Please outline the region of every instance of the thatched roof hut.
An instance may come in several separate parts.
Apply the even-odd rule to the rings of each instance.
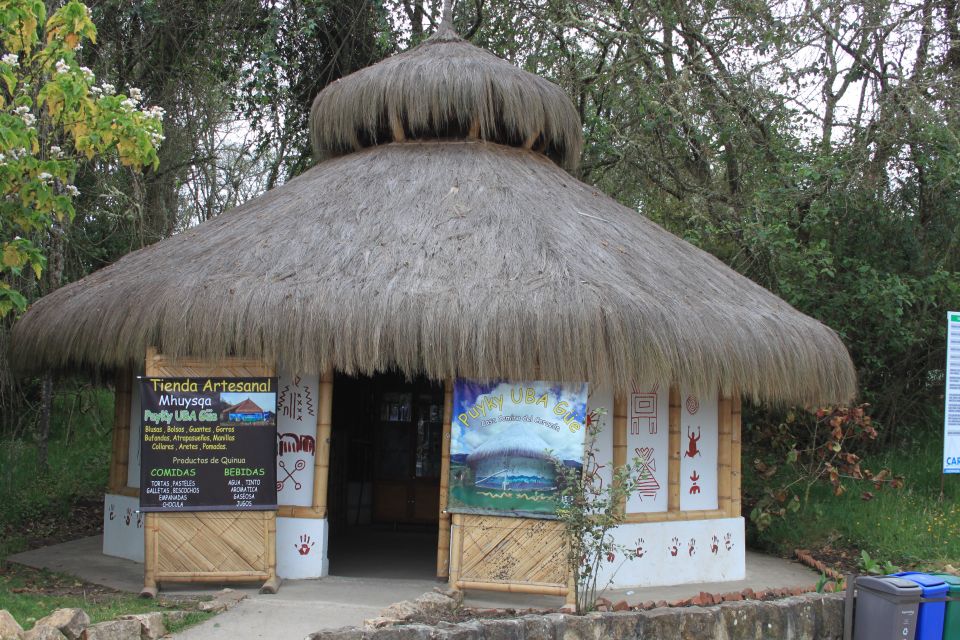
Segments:
[[[338,81],[320,93],[313,106],[311,132],[320,162],[302,175],[223,215],[137,252],[36,302],[14,328],[13,358],[23,369],[112,368],[140,362],[151,344],[170,356],[219,357],[237,354],[274,360],[293,371],[375,372],[393,368],[439,380],[453,377],[586,380],[624,390],[631,382],[681,381],[697,389],[735,390],[769,401],[812,403],[849,401],[855,393],[855,372],[845,348],[835,333],[712,257],[570,175],[580,153],[581,129],[575,108],[559,88],[460,39],[446,23],[420,46]]]

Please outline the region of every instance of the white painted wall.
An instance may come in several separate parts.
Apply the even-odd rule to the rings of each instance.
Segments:
[[[639,460],[634,475],[640,476],[638,489],[629,496],[627,502],[627,513],[640,513],[663,512],[668,511],[669,423],[669,384],[658,384],[650,386],[634,386],[628,400],[627,443],[627,462],[633,464],[635,459]]]
[[[143,514],[139,512],[139,502],[137,498],[111,494],[106,494],[104,498],[103,551],[104,555],[124,558],[142,563],[144,559],[144,541]]]
[[[278,517],[277,522],[277,574],[286,579],[298,579],[319,578],[328,575],[328,524],[326,519],[294,518]]]
[[[278,505],[312,506],[316,442],[317,405],[319,392],[318,376],[290,374],[281,370],[279,375],[277,413],[278,452],[277,459],[277,473]]]
[[[680,511],[711,510],[718,509],[718,397],[715,393],[706,397],[698,396],[685,387],[681,387]]]
[[[664,586],[704,582],[721,582],[745,579],[745,535],[743,518],[725,518],[708,520],[630,524],[619,525],[611,534],[616,544],[624,547],[627,551],[618,553],[614,559],[601,565],[598,587],[609,585],[614,588]]]
[[[611,387],[589,385],[588,390],[588,397],[587,408],[588,412],[594,409],[600,408],[606,410],[607,414],[599,419],[600,428],[597,437],[595,459],[593,464],[597,467],[596,472],[601,480],[604,488],[608,487],[612,480],[613,458],[613,444],[612,431],[614,409],[613,404],[613,393]],[[588,472],[593,470],[588,468]]]

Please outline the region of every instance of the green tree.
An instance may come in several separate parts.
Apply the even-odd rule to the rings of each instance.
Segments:
[[[87,7],[77,0],[71,0],[47,19],[45,4],[40,0],[1,0],[0,5],[0,38],[4,47],[0,65],[0,184],[4,199],[0,200],[0,276],[0,318],[16,309],[23,310],[28,302],[19,285],[26,270],[39,280],[49,261],[40,246],[54,244],[48,288],[58,286],[63,264],[56,246],[65,226],[75,217],[74,198],[80,195],[74,182],[79,164],[99,158],[137,169],[158,164],[157,147],[162,139],[161,111],[141,108],[139,91],[133,89],[122,95],[110,84],[95,85],[94,73],[77,63],[76,53],[85,41],[95,41],[96,31]]]

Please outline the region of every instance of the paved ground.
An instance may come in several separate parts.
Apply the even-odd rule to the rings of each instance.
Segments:
[[[315,630],[360,624],[391,603],[415,597],[439,584],[428,576],[409,579],[363,575],[374,567],[389,565],[385,575],[397,575],[411,559],[410,554],[396,553],[397,549],[385,549],[392,559],[373,561],[370,553],[354,566],[340,562],[340,569],[351,576],[333,576],[317,580],[284,581],[277,595],[260,595],[255,585],[241,589],[250,596],[231,610],[176,636],[180,640],[300,639]],[[102,541],[99,535],[8,557],[12,562],[71,574],[92,582],[127,591],[139,591],[142,586],[143,566],[137,563],[105,556],[100,552]],[[756,590],[813,585],[819,575],[796,563],[749,552],[746,557],[747,577],[746,581],[616,591],[605,595],[614,601],[625,599],[631,603],[653,600],[673,600],[695,596],[701,591],[713,593],[738,591],[748,587]],[[563,598],[477,592],[467,592],[466,604],[475,607],[556,608],[563,604]],[[175,593],[209,593],[221,586],[210,585],[206,591],[198,591],[196,587],[163,589]],[[331,566],[335,571],[339,565],[331,557]],[[405,575],[426,575],[421,566],[419,573]]]

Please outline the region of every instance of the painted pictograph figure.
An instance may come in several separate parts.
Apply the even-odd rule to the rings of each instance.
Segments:
[[[297,460],[292,471],[287,469],[284,461],[282,460],[278,461],[278,468],[283,471],[286,475],[283,479],[278,479],[277,484],[277,491],[282,491],[287,481],[292,481],[296,490],[302,489],[303,484],[296,480],[295,475],[298,471],[301,471],[306,468],[306,461],[302,460]]]
[[[694,436],[691,428],[687,426],[688,448],[684,455],[686,457],[692,458],[701,454],[698,445],[701,438],[701,430],[699,426],[697,428],[697,434]]]
[[[657,391],[656,385],[650,393],[636,391],[631,395],[632,413],[630,425],[630,435],[640,435],[642,427],[645,427],[648,434],[653,435],[658,434],[657,411],[658,398]]]
[[[114,505],[111,502],[109,509],[109,520],[114,520],[116,516],[115,509]]]
[[[315,437],[308,435],[302,435],[294,433],[277,433],[277,453],[279,457],[286,453],[294,453],[301,452],[311,454],[315,454]]]
[[[697,483],[700,479],[699,475],[695,470],[690,477],[692,484],[689,490],[689,494],[694,495],[701,493],[701,488]]]
[[[278,398],[277,405],[280,415],[301,423],[305,417],[315,418],[315,411],[311,391],[308,385],[301,386],[302,377],[294,376],[292,384],[287,384],[280,391]]]
[[[734,545],[732,538],[732,534],[728,532],[724,537],[724,544],[727,551],[731,551],[733,549]]]
[[[656,499],[657,493],[661,487],[654,474],[656,470],[656,463],[653,447],[642,447],[634,449],[638,460],[637,492],[641,498],[646,497]]]
[[[308,534],[302,534],[299,539],[299,544],[295,542],[294,546],[298,553],[302,556],[308,555],[315,544],[315,543]]]
[[[691,415],[695,415],[701,406],[697,397],[691,394],[686,398],[685,405],[687,412]]]
[[[688,556],[691,557],[695,556],[696,550],[695,546],[697,541],[693,538],[691,538],[688,544]]]
[[[676,557],[679,553],[680,543],[678,537],[673,537],[669,546],[668,547],[669,552],[672,557]]]
[[[643,538],[639,538],[635,544],[635,548],[634,555],[637,560],[644,557],[646,553],[644,546],[645,542]]]
[[[711,539],[711,543],[710,550],[713,555],[717,555],[719,550],[719,538],[714,534]]]

